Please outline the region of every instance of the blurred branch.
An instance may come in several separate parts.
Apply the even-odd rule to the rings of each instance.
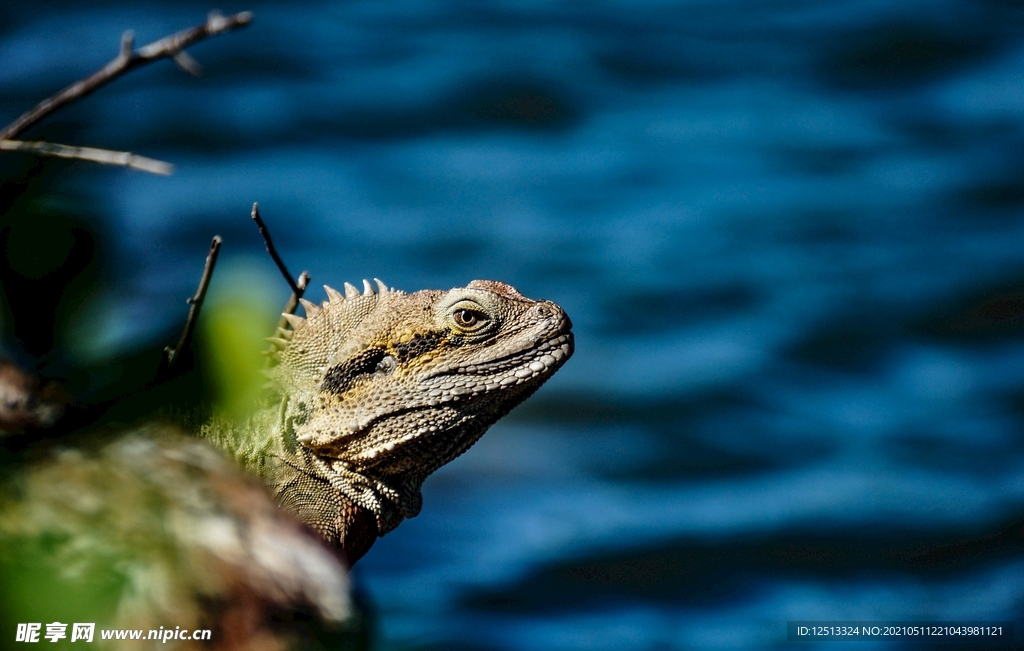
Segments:
[[[253,13],[246,11],[229,16],[225,16],[211,11],[205,23],[173,34],[135,50],[133,33],[129,30],[123,34],[119,55],[102,68],[89,76],[72,84],[38,104],[0,131],[0,140],[12,140],[44,118],[66,105],[89,94],[123,74],[164,57],[174,59],[178,65],[194,75],[199,68],[194,59],[184,53],[184,49],[201,40],[248,25],[252,21]]]
[[[126,167],[160,175],[169,175],[173,173],[174,165],[166,162],[137,155],[132,153],[85,147],[71,146],[62,144],[38,141],[0,140],[0,151],[22,151],[49,156],[90,161],[99,163]]]
[[[203,303],[206,295],[222,242],[221,236],[214,236],[207,256],[203,273],[195,295],[186,301],[191,305],[184,328],[181,333],[177,345],[173,348],[167,346],[164,350],[164,358],[157,375],[157,382],[164,380],[177,360],[181,351],[187,347],[190,341]]]
[[[284,314],[293,314],[308,284],[310,277],[306,270],[301,273],[297,281],[294,280],[275,248],[268,230],[259,213],[258,204],[254,202],[251,215],[265,243],[267,251],[292,290],[292,294],[284,309]],[[278,328],[283,328],[287,320],[283,317],[279,320]]]

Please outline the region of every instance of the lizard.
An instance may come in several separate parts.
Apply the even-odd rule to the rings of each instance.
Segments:
[[[464,287],[406,293],[376,281],[363,281],[363,291],[346,282],[344,294],[326,285],[327,300],[318,305],[301,298],[306,318],[287,313],[271,341],[271,366],[266,371],[271,398],[243,427],[205,426],[202,433],[264,479],[280,505],[290,510],[342,553],[351,565],[365,554],[376,540],[422,510],[421,486],[428,475],[466,451],[494,423],[536,391],[574,353],[571,319],[555,302],[528,299],[510,285],[498,281],[474,280]]]

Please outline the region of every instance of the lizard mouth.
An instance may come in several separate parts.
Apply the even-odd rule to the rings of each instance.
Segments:
[[[561,367],[574,351],[574,339],[571,332],[566,331],[525,350],[472,366],[456,370],[455,375],[466,375],[498,378],[498,385],[505,386],[518,383],[517,380],[529,379],[538,375],[548,375]]]
[[[487,389],[521,383],[537,376],[548,376],[562,366],[574,352],[574,340],[571,321],[563,311],[553,304],[536,306],[547,319],[545,326],[539,333],[533,328],[533,336],[527,331],[519,333],[520,345],[513,350],[492,358],[479,359],[458,367],[441,367],[421,377],[421,381],[431,382],[445,377],[454,378],[479,378],[476,386],[486,385]]]
[[[574,352],[574,340],[571,321],[562,309],[550,303],[537,305],[534,309],[548,318],[544,331],[540,335],[527,339],[521,348],[509,354],[459,370],[460,374],[491,376],[497,378],[502,386],[513,384],[539,376],[547,377],[561,366]]]
[[[566,330],[528,350],[466,368],[432,375],[433,388],[424,388],[427,403],[395,410],[386,414],[376,415],[358,423],[353,423],[344,443],[314,448],[317,454],[352,463],[362,471],[388,464],[389,452],[412,440],[427,441],[437,439],[433,434],[446,431],[451,426],[418,423],[418,415],[448,406],[453,410],[458,402],[473,403],[491,394],[512,390],[526,391],[526,396],[541,385],[572,355],[574,347],[573,333]],[[408,420],[410,426],[396,428],[407,433],[397,440],[382,441],[374,430],[393,427],[398,420]],[[368,443],[354,455],[350,446],[358,439]]]

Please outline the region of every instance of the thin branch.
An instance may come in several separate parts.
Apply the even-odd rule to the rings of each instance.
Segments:
[[[222,242],[221,236],[214,236],[207,256],[203,273],[195,295],[186,301],[191,305],[187,319],[177,344],[174,348],[168,347],[164,348],[164,359],[158,374],[158,380],[166,376],[174,365],[181,351],[185,349],[190,341],[203,303],[206,295]]]
[[[160,175],[171,175],[175,167],[170,163],[134,154],[130,152],[115,151],[88,147],[83,147],[40,141],[0,140],[0,151],[22,151],[42,155],[81,160],[126,167]]]
[[[122,38],[119,54],[105,66],[88,77],[74,83],[41,102],[0,131],[0,140],[12,140],[47,116],[64,106],[91,93],[126,72],[162,58],[176,58],[186,48],[199,41],[249,24],[254,16],[248,11],[227,16],[212,12],[205,23],[176,33],[149,44],[137,50],[133,50],[134,35],[127,31]],[[177,63],[188,69],[188,59],[178,58]]]
[[[288,329],[290,325],[284,315],[294,313],[303,294],[308,285],[310,277],[307,271],[302,271],[296,283],[293,279],[273,244],[269,231],[259,214],[258,203],[254,202],[251,212],[251,216],[264,240],[267,251],[292,290],[291,295],[276,326],[278,331]],[[278,349],[273,345],[265,352],[269,355]],[[271,357],[267,358],[267,365],[271,364]]]
[[[265,243],[267,251],[297,298],[301,298],[303,291],[299,288],[277,252],[274,246],[268,230],[259,213],[258,207],[258,203],[254,202],[251,212],[251,217],[255,223]]]

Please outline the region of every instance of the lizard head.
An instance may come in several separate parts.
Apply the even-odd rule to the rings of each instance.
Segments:
[[[574,347],[570,321],[561,308],[550,301],[528,299],[506,283],[478,280],[448,291],[426,290],[408,294],[364,281],[363,293],[347,283],[345,295],[326,287],[329,300],[319,306],[303,301],[308,318],[288,317],[294,331],[280,331],[274,341],[278,363],[269,373],[283,398],[282,429],[285,441],[305,448],[344,473],[354,473],[385,492],[398,484],[397,493],[415,492],[398,500],[406,518],[418,512],[419,486],[427,475],[465,451],[496,421],[538,389],[571,355]]]

